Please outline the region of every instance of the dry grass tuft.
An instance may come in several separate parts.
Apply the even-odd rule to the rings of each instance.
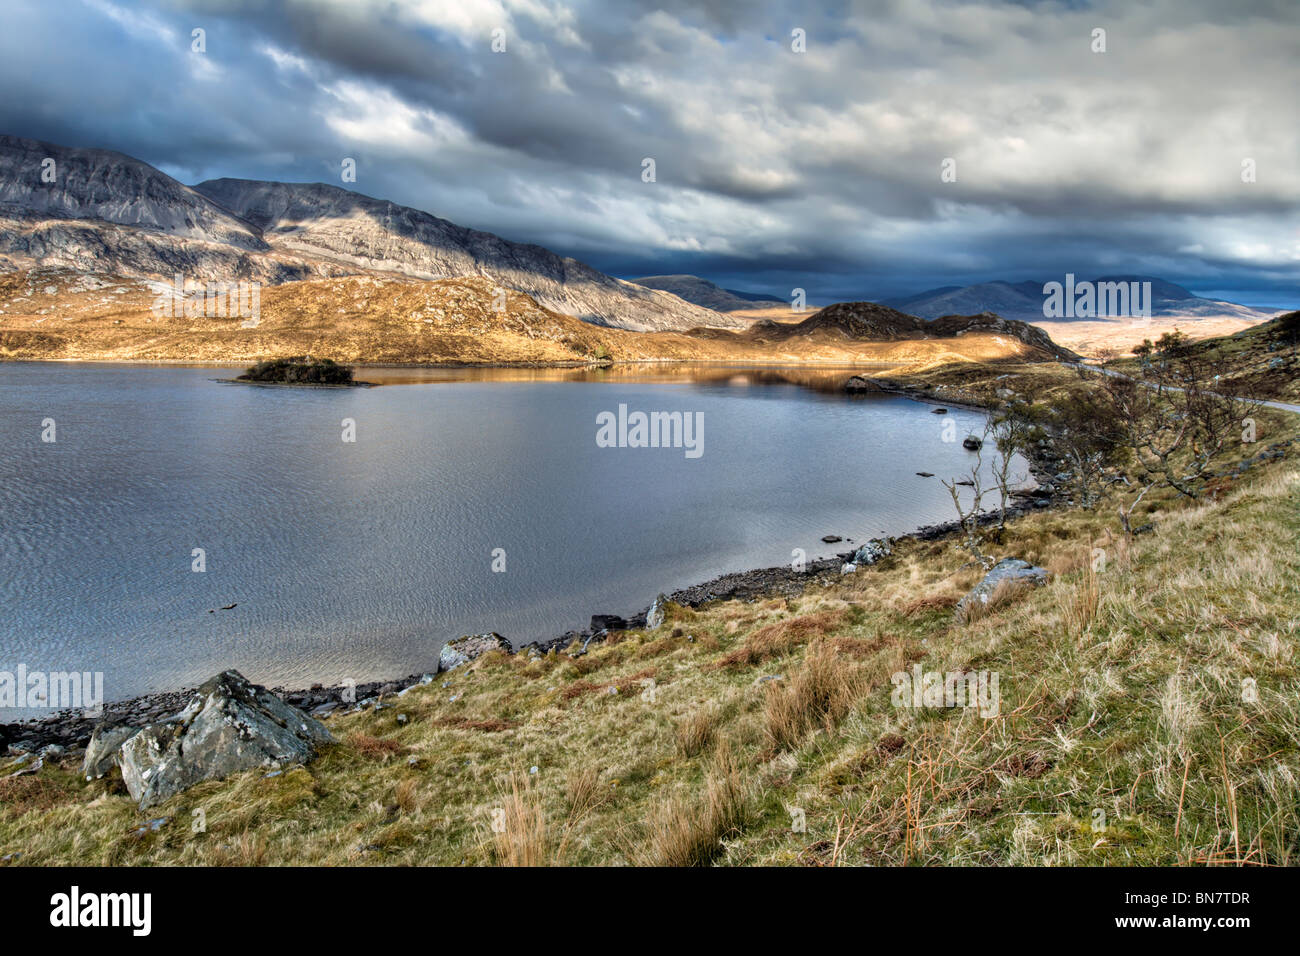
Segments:
[[[714,743],[720,715],[716,705],[706,705],[692,711],[678,723],[676,734],[677,747],[685,757],[696,757]]]
[[[650,667],[621,678],[601,684],[580,680],[568,685],[561,693],[561,697],[567,701],[590,693],[610,693],[614,691],[624,695],[644,689],[648,682],[653,680],[656,674],[656,668]]]
[[[586,681],[575,681],[564,688],[560,695],[565,701],[572,700],[585,694],[597,692],[601,690],[604,685],[594,683]]]
[[[697,790],[680,789],[651,807],[645,843],[632,851],[632,857],[638,864],[658,866],[697,866],[710,864],[722,852],[722,840],[743,826],[752,796],[752,787],[725,741],[719,744],[706,775],[702,801],[696,798]]]
[[[765,734],[773,751],[796,745],[807,732],[818,726],[833,727],[851,708],[860,688],[860,680],[852,665],[836,654],[832,643],[819,640],[810,644],[802,668],[788,681],[768,683],[763,711]]]
[[[227,844],[220,844],[214,850],[213,861],[216,865],[240,867],[260,866],[265,864],[267,853],[266,841],[252,832],[244,831]]]
[[[866,639],[848,636],[837,636],[829,639],[836,652],[842,656],[860,660],[866,659],[885,648],[901,644],[898,638],[884,634],[878,634],[874,638]]]
[[[41,776],[24,776],[0,779],[0,805],[7,814],[16,817],[33,810],[48,810],[66,801],[66,794],[64,788]]]
[[[600,767],[593,765],[587,765],[570,771],[566,779],[565,798],[570,821],[580,820],[606,801],[608,795],[600,788]]]
[[[936,610],[949,610],[955,607],[960,599],[959,595],[948,593],[932,593],[922,595],[898,605],[899,613],[908,618]]]
[[[1062,612],[1068,634],[1077,639],[1082,638],[1096,617],[1100,603],[1100,588],[1098,575],[1090,561],[1084,564],[1080,580],[1069,592],[1062,604]]]
[[[403,812],[409,814],[416,812],[423,804],[419,791],[419,782],[414,778],[406,778],[398,783],[394,792],[394,803]]]
[[[456,729],[474,730],[492,733],[515,729],[519,726],[519,722],[496,718],[484,719],[474,719],[462,717],[444,717],[434,721],[435,725],[450,727]]]
[[[552,862],[545,813],[540,791],[529,774],[517,768],[509,776],[507,789],[501,792],[499,806],[492,811],[494,858],[499,865],[515,867],[547,866]]]
[[[818,612],[798,617],[779,620],[762,626],[750,634],[740,646],[722,658],[715,666],[721,668],[736,668],[752,666],[767,660],[783,657],[808,642],[832,631],[840,625],[844,618],[844,610]]]
[[[354,732],[347,737],[347,743],[362,756],[371,759],[385,760],[403,751],[403,747],[398,741],[387,738],[376,737],[359,732]]]

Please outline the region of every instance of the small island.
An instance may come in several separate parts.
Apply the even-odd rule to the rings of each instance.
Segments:
[[[318,387],[368,387],[370,383],[354,381],[352,367],[337,363],[327,358],[314,359],[310,356],[294,356],[258,362],[232,381],[254,384]]]

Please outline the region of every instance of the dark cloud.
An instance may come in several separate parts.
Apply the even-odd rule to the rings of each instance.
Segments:
[[[336,181],[344,156],[358,160],[358,190],[578,257],[619,276],[692,271],[730,286],[783,295],[803,286],[814,301],[898,294],[933,285],[1104,272],[1152,272],[1199,289],[1235,289],[1294,305],[1300,264],[1300,134],[1294,6],[1286,0],[1187,0],[846,2],[821,4],[664,0],[615,4],[550,0],[316,0],[267,5],[239,0],[80,0],[56,19],[42,0],[13,0],[0,36],[0,129],[57,142],[118,148],[189,182],[217,176]],[[194,28],[207,30],[207,53],[189,51]],[[657,183],[642,182],[642,160],[655,159]],[[939,179],[944,159],[956,161],[956,183]],[[1256,162],[1256,183],[1240,181],[1245,159]],[[1106,53],[1091,51],[1096,28],[1106,30]],[[806,53],[791,50],[795,30],[806,36]],[[498,29],[507,52],[491,50]]]

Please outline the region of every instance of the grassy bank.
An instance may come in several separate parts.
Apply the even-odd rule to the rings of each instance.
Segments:
[[[906,864],[1295,864],[1300,853],[1300,706],[1295,649],[1300,587],[1300,473],[1292,450],[1287,459],[1253,467],[1195,502],[1156,492],[1139,507],[1154,532],[1121,538],[1113,508],[1038,512],[1015,520],[994,550],[1045,565],[1054,573],[1047,587],[1004,599],[972,624],[955,625],[952,606],[981,575],[951,541],[907,542],[884,565],[812,582],[801,598],[674,608],[658,632],[629,631],[573,660],[564,652],[535,659],[494,653],[372,710],[328,721],[339,742],[309,766],[201,785],[142,816],[115,776],[87,784],[71,762],[0,782],[0,853],[11,864]],[[919,664],[926,671],[990,671],[999,675],[1000,707],[996,718],[963,709],[894,707],[890,676]],[[1267,442],[1296,427],[1280,414],[1268,421]],[[146,817],[168,818],[154,831],[139,832]]]
[[[1300,404],[1300,312],[1291,312],[1232,335],[1190,343],[1185,350],[1209,372],[1218,375],[1215,387],[1230,394]],[[1125,358],[1111,366],[1127,374],[1139,376],[1144,374],[1140,360],[1134,358]]]

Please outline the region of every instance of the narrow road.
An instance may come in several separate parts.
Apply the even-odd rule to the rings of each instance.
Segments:
[[[1065,362],[1061,364],[1075,368],[1108,375],[1133,381],[1138,381],[1118,371],[1084,363]],[[1293,413],[1300,414],[1300,405],[1265,400],[1237,398],[1238,401],[1254,402],[1260,405]],[[1141,382],[1149,387],[1154,387],[1148,382]]]

